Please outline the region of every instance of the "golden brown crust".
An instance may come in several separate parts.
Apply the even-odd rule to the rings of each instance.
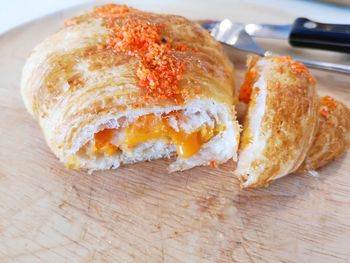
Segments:
[[[257,63],[249,70],[254,70],[262,74],[266,83],[266,98],[265,109],[260,128],[262,133],[267,135],[264,148],[261,156],[256,156],[255,160],[250,164],[251,168],[252,174],[246,173],[238,174],[244,187],[258,187],[267,185],[271,181],[294,171],[302,162],[311,144],[317,119],[316,109],[317,107],[317,97],[315,93],[315,82],[311,75],[304,65],[293,61],[287,57],[269,57],[261,60],[265,65],[261,66],[261,63]],[[261,92],[261,87],[254,86],[251,100],[249,106],[254,104],[257,93]],[[244,134],[253,132],[249,129],[245,128],[241,137],[243,139],[250,135]],[[255,173],[257,179],[250,181],[247,179]],[[238,169],[240,166],[240,161],[245,162],[239,158]],[[245,125],[251,121],[246,119]]]
[[[265,153],[266,159],[270,160],[270,164],[266,168],[256,185],[264,185],[276,178],[275,177],[280,176],[280,172],[287,163],[294,162],[294,167],[286,173],[292,173],[300,164],[304,160],[305,156],[313,137],[317,118],[316,110],[317,106],[317,97],[315,91],[315,82],[306,67],[300,72],[293,72],[293,67],[289,60],[284,61],[277,57],[274,61],[274,66],[268,74],[267,84],[268,88],[268,94],[266,104],[268,114],[264,116],[263,122],[266,126],[262,127],[264,131],[271,130],[271,135],[266,143],[267,147]],[[302,67],[300,64],[296,66]]]
[[[263,147],[260,155],[252,152],[247,155],[246,148],[252,144],[253,135],[256,131],[252,129],[250,124],[256,116],[249,114],[257,102],[256,98],[261,90],[258,86],[259,81],[253,80],[254,84],[248,89],[241,91],[241,97],[249,101],[249,107],[245,117],[243,133],[241,137],[240,152],[238,164],[238,175],[244,187],[258,187],[265,186],[273,180],[286,175],[295,171],[301,172],[314,170],[340,157],[350,146],[350,110],[343,104],[327,96],[319,99],[315,91],[315,81],[305,66],[292,60],[288,57],[270,57],[258,60],[250,59],[247,76],[250,71],[255,71],[258,78],[264,77],[263,83],[266,83],[266,102],[264,102],[264,113],[261,123],[257,128],[262,135],[256,145]],[[259,149],[259,146],[254,148]]]
[[[350,146],[350,109],[346,107],[343,103],[334,100],[327,96],[320,99],[318,120],[319,119],[317,128],[313,143],[307,154],[306,158],[302,164],[298,169],[299,172],[310,171],[319,168],[340,157]]]
[[[65,47],[64,50],[54,50],[47,55],[44,60],[39,61],[36,74],[45,76],[30,94],[33,98],[32,108],[35,115],[45,116],[50,110],[63,96],[76,91],[76,89],[87,89],[86,81],[76,66],[82,63],[86,63],[89,70],[98,71],[104,68],[110,68],[114,66],[125,66],[129,69],[135,68],[135,63],[139,60],[124,52],[115,53],[109,49],[99,49],[99,45],[105,42],[109,33],[104,27],[100,17],[93,16],[93,12],[74,18],[77,22],[70,24],[54,36],[55,39],[64,38],[69,34],[79,34],[80,28],[98,28],[95,33],[93,29],[90,37],[88,35],[89,40],[84,47],[78,48]],[[210,37],[208,33],[199,26],[182,17],[170,15],[161,15],[130,9],[130,12],[119,15],[115,18],[114,23],[122,24],[129,20],[164,25],[161,36],[166,39],[171,39],[174,45],[184,44],[189,48],[185,51],[174,51],[175,58],[186,62],[186,72],[181,81],[181,88],[188,90],[188,100],[199,93],[204,97],[215,97],[232,105],[233,84],[234,86],[232,65],[224,54],[219,44]],[[132,74],[128,79],[132,84],[136,83],[136,77]],[[168,101],[159,100],[152,103],[163,104],[168,103]],[[111,80],[104,85],[120,84]],[[216,90],[219,85],[221,90]],[[63,83],[69,85],[64,87]],[[134,73],[132,69],[129,73]]]

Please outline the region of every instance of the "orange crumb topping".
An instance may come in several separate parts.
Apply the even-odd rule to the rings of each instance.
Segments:
[[[183,52],[188,49],[186,45],[182,44],[173,44],[169,38],[162,37],[161,32],[164,28],[164,25],[160,23],[153,23],[145,21],[139,19],[133,20],[133,17],[125,17],[123,21],[120,20],[121,15],[125,15],[131,11],[126,5],[107,4],[96,8],[93,12],[87,15],[66,20],[65,25],[77,24],[89,17],[103,18],[103,25],[111,31],[106,43],[97,44],[97,50],[102,50],[109,49],[116,53],[122,52],[128,55],[140,59],[135,72],[138,82],[138,86],[144,91],[143,102],[153,98],[164,100],[171,100],[178,103],[184,100],[189,94],[184,90],[180,90],[180,84],[185,68],[185,64],[177,59],[175,55],[176,52]]]
[[[250,102],[251,95],[252,93],[252,89],[255,82],[257,81],[258,75],[255,69],[250,69],[245,75],[244,82],[240,90],[239,96],[239,100],[247,104]]]
[[[189,94],[188,91],[180,89],[180,82],[186,69],[185,64],[175,57],[176,52],[183,52],[189,50],[187,46],[183,44],[173,44],[171,40],[161,34],[164,28],[163,24],[150,22],[127,15],[133,11],[125,5],[108,4],[98,7],[96,7],[93,12],[79,17],[74,17],[65,21],[65,25],[77,24],[91,17],[100,18],[103,20],[103,24],[110,32],[109,36],[105,43],[101,43],[96,46],[96,50],[111,50],[115,53],[121,52],[139,59],[135,74],[138,81],[138,85],[144,92],[141,103],[145,102],[153,98],[163,100],[171,100],[177,103],[181,102],[187,98]],[[196,52],[195,48],[190,50]],[[121,20],[121,16],[124,16]]]
[[[320,103],[321,106],[320,113],[323,117],[328,118],[331,110],[336,108],[337,104],[335,100],[329,96],[324,96],[326,97],[321,98]]]
[[[218,166],[217,162],[215,160],[211,160],[209,164],[211,166],[209,167],[215,168],[219,167]]]
[[[283,63],[284,62],[288,62],[288,63],[292,60],[290,56],[279,56],[281,57],[276,57],[273,59],[277,62]]]
[[[115,15],[125,14],[129,12],[129,7],[125,5],[107,4],[102,6],[96,7],[93,13],[94,16],[105,18],[109,18]]]
[[[303,63],[295,61],[289,56],[280,56],[282,57],[277,57],[273,60],[275,60],[275,62],[279,62],[281,63],[286,62],[290,68],[292,73],[296,75],[298,75],[305,74],[307,77],[310,84],[316,84],[316,82],[314,78],[310,73],[306,66]],[[282,74],[284,72],[280,67],[279,70]]]
[[[329,111],[327,107],[323,107],[322,109],[321,107],[320,113],[323,117],[328,118],[329,116]]]
[[[138,79],[138,85],[145,91],[145,95],[144,99],[156,98],[161,99],[171,99],[179,103],[182,99],[182,93],[179,83],[185,70],[185,65],[174,57],[174,51],[183,51],[187,48],[183,45],[173,46],[169,40],[161,37],[160,32],[165,26],[159,24],[153,25],[149,23],[138,21],[128,21],[121,26],[107,23],[106,26],[110,29],[112,33],[107,41],[106,48],[110,48],[117,52],[125,52],[140,59],[139,63],[136,70],[136,76]]]
[[[326,106],[330,108],[334,108],[332,109],[336,108],[337,104],[335,100],[332,97],[328,96],[323,96],[325,97],[321,98],[321,105]]]

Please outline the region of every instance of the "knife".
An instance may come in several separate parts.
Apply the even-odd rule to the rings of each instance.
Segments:
[[[246,32],[246,25],[237,23],[233,23],[231,20],[226,19],[221,21],[216,21],[206,20],[198,21],[202,27],[209,31],[214,38],[218,41],[225,44],[240,50],[256,54],[261,56],[265,56],[271,54],[271,52],[267,51],[256,43],[253,37]],[[325,62],[303,58],[293,57],[296,60],[303,63],[309,67],[330,71],[338,72],[341,73],[350,74],[350,66],[347,65]],[[262,33],[262,30],[258,31]]]
[[[341,52],[346,53],[350,53],[350,25],[342,24],[331,24],[321,23],[305,18],[297,18],[292,25],[253,24],[245,24],[237,23],[237,25],[243,26],[246,33],[253,37],[288,40],[291,46],[298,47],[320,49]]]

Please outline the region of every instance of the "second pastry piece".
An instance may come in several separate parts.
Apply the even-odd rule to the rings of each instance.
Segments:
[[[315,91],[315,80],[304,65],[294,61],[289,57],[276,57],[272,56],[263,59],[251,58],[248,64],[248,68],[243,85],[240,91],[240,100],[248,104],[248,109],[244,119],[244,126],[241,139],[239,155],[236,173],[241,181],[243,187],[257,187],[266,185],[271,181],[296,171],[306,171],[313,170],[340,156],[349,146],[350,113],[347,107],[327,96],[320,100]],[[318,149],[323,149],[320,153]]]

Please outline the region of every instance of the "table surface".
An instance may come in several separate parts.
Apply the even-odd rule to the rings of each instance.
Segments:
[[[320,175],[317,179],[306,174],[292,175],[278,180],[267,188],[254,190],[240,190],[238,181],[233,175],[234,163],[230,161],[216,169],[208,167],[198,167],[189,171],[169,175],[166,170],[169,160],[160,160],[124,166],[117,170],[100,172],[89,175],[84,172],[67,170],[48,149],[38,125],[25,110],[19,91],[19,82],[22,68],[26,58],[34,46],[45,37],[57,31],[64,19],[78,12],[80,8],[60,12],[11,31],[0,37],[0,138],[0,262],[197,262],[306,262],[313,263],[332,262],[341,263],[350,262],[350,153],[319,171]],[[258,21],[284,22],[293,19],[295,13],[249,3],[233,5],[231,1],[226,1],[226,6],[216,7],[213,1],[204,2],[197,0],[186,1],[186,7],[178,1],[129,1],[133,6],[153,11],[175,13],[195,19],[227,17],[244,21]],[[318,82],[319,94],[330,94],[350,105],[349,76],[313,71]],[[282,53],[296,54],[300,56],[323,57],[340,62],[350,61],[347,55],[292,49],[283,42],[270,42],[265,45]],[[237,69],[237,83],[241,83],[245,65],[245,54],[231,50],[229,54]]]

